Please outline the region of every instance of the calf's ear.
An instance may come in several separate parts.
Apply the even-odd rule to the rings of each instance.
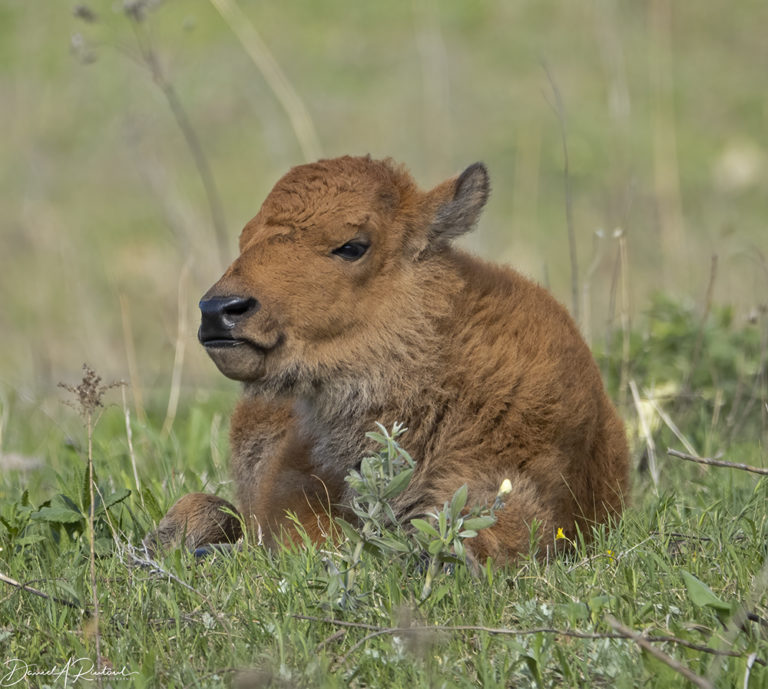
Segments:
[[[474,228],[490,194],[490,185],[488,172],[484,164],[477,162],[465,169],[460,175],[441,184],[427,194],[431,213],[431,221],[427,230],[426,244],[424,250],[437,249]]]

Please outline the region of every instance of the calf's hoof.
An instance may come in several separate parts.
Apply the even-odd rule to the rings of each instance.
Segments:
[[[234,506],[224,499],[211,495],[200,493],[192,493],[182,497],[171,507],[155,529],[144,538],[143,544],[151,554],[183,545],[189,550],[193,552],[210,544],[225,543],[235,543],[242,535],[242,528],[238,513]]]

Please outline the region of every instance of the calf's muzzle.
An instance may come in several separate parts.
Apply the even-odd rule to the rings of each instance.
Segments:
[[[233,330],[238,324],[260,308],[259,302],[252,297],[230,296],[203,298],[199,303],[201,314],[201,323],[198,333],[198,339],[205,347],[219,347],[236,345],[239,341],[233,334]]]

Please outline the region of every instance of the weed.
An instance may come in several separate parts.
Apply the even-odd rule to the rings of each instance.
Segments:
[[[103,385],[100,376],[85,363],[83,369],[84,373],[81,382],[76,386],[61,383],[60,386],[72,394],[75,406],[85,423],[87,435],[87,491],[88,495],[86,529],[90,553],[89,553],[92,612],[92,624],[88,630],[95,640],[96,660],[96,674],[98,685],[102,685],[100,672],[102,668],[101,641],[99,597],[96,580],[96,514],[97,508],[95,496],[96,487],[93,452],[93,434],[97,411],[103,407],[102,399],[105,392],[120,384]],[[78,512],[74,503],[65,496],[61,496],[60,504],[41,508],[32,518],[36,516],[42,521],[71,525],[82,522],[82,515]],[[122,501],[129,495],[128,491],[110,496],[110,501],[103,501],[100,508],[107,519],[109,507]]]
[[[407,429],[396,423],[391,432],[379,424],[379,432],[371,432],[366,435],[381,446],[380,451],[362,459],[359,471],[353,469],[346,479],[356,494],[350,507],[359,521],[354,525],[339,517],[335,520],[345,538],[337,550],[341,567],[330,561],[327,594],[335,607],[345,608],[358,603],[360,594],[355,585],[363,554],[368,551],[381,561],[407,570],[408,562],[425,555],[428,559],[424,581],[419,598],[422,603],[432,592],[434,580],[447,565],[465,564],[467,555],[462,541],[476,536],[479,530],[492,526],[495,522],[494,511],[503,505],[503,497],[510,489],[503,485],[493,505],[466,508],[468,495],[466,486],[461,486],[443,508],[410,520],[410,529],[404,528],[395,513],[391,502],[407,488],[415,469],[415,462],[397,440]]]

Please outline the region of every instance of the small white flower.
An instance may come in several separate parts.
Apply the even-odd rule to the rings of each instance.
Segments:
[[[503,496],[508,494],[512,492],[512,487],[510,479],[505,478],[502,482],[498,492],[498,496]]]

